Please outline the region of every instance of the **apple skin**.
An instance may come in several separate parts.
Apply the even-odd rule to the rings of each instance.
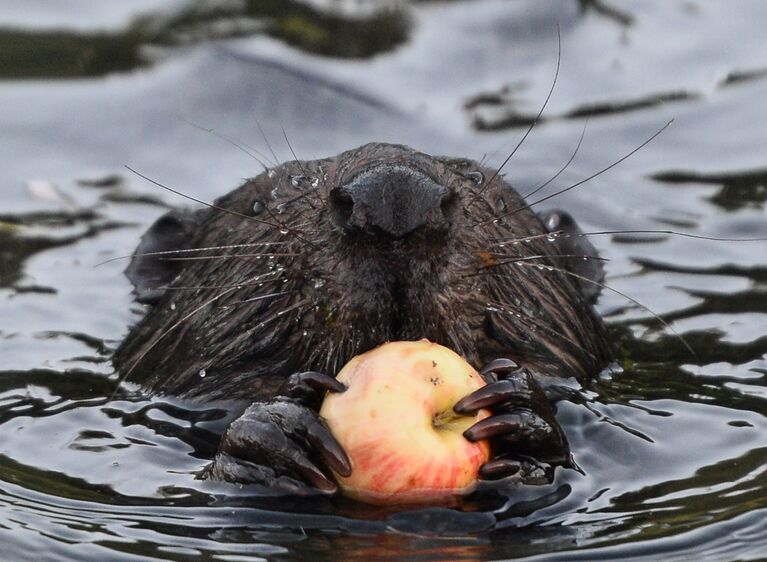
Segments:
[[[479,467],[489,460],[490,447],[486,441],[471,443],[461,434],[478,421],[491,415],[484,409],[472,417],[455,414],[453,407],[457,401],[485,384],[480,375],[453,350],[425,340],[387,343],[354,358],[346,364],[336,378],[349,387],[344,393],[328,393],[319,412],[351,460],[352,473],[348,478],[335,474],[344,493],[360,501],[380,505],[449,503],[468,490],[477,478]]]

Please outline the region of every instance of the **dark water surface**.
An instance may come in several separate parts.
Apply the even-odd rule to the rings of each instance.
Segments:
[[[605,291],[598,306],[613,328],[623,370],[598,379],[559,404],[558,414],[584,474],[560,470],[552,485],[511,491],[509,501],[470,512],[443,510],[391,513],[342,504],[298,504],[255,497],[246,490],[194,481],[193,474],[208,462],[225,421],[224,405],[194,407],[164,398],[148,398],[129,386],[110,401],[116,386],[108,355],[137,316],[121,261],[95,267],[102,260],[131,253],[146,226],[169,206],[185,203],[126,172],[123,163],[199,198],[211,199],[260,171],[257,162],[189,121],[268,152],[254,119],[258,118],[280,159],[290,159],[282,127],[300,158],[327,156],[372,140],[407,143],[424,151],[503,161],[543,102],[556,66],[557,24],[562,35],[562,71],[544,118],[508,166],[507,177],[524,194],[566,162],[588,120],[585,141],[573,164],[548,190],[582,179],[633,149],[673,117],[676,121],[659,139],[616,168],[547,204],[571,210],[585,230],[659,229],[730,238],[767,237],[767,2],[629,1],[625,2],[488,0],[418,2],[377,14],[368,2],[301,1],[199,2],[191,12],[183,2],[0,1],[0,555],[3,560],[272,559],[536,559],[757,560],[767,555],[767,244],[705,241],[666,235],[617,235],[592,238],[608,262],[608,284],[657,312],[694,350],[694,354],[656,318],[616,292]]]

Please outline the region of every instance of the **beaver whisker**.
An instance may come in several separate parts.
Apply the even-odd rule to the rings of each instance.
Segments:
[[[536,200],[530,203],[498,216],[475,223],[473,226],[481,226],[499,219],[511,216],[517,213],[530,208],[538,204],[553,198],[582,185],[615,167],[636,153],[658,137],[661,134],[675,121],[671,119],[651,136],[631,151],[609,165],[589,176],[573,184],[554,193]]]
[[[284,295],[294,294],[300,292],[296,290],[291,291],[285,291],[261,295],[244,300],[238,301],[234,301],[227,304],[227,306],[239,304],[244,304]]]
[[[193,127],[210,134],[236,148],[260,164],[266,172],[271,166],[277,166],[278,162],[271,163],[267,161],[270,159],[260,151],[244,142],[222,134],[212,128],[208,128],[198,124],[182,116],[179,116],[180,119]],[[266,163],[256,156],[257,155],[265,159]],[[267,166],[268,162],[270,166]]]
[[[265,172],[269,172],[269,167],[275,167],[279,166],[279,162],[267,138],[259,124],[259,127],[266,143],[272,153],[274,160],[269,163],[269,157],[259,150],[241,141],[236,140],[221,134],[214,130],[207,128],[181,117],[183,121],[196,128],[211,134],[238,149],[250,157],[261,165]],[[296,155],[288,139],[284,129],[283,133],[287,142],[291,152],[303,174],[306,175],[303,165]],[[267,160],[268,166],[261,159],[256,156],[256,154]],[[306,198],[306,194],[303,194],[295,199]],[[319,198],[320,202],[324,204],[323,198]],[[311,201],[307,199],[311,206]]]
[[[245,258],[280,257],[293,257],[300,256],[300,253],[251,253],[247,254],[227,254],[208,256],[171,257],[163,257],[157,258],[162,261],[197,261],[222,259]]]
[[[289,312],[306,304],[310,302],[310,299],[305,299],[291,305],[290,306],[275,313],[271,316],[266,319],[261,321],[256,324],[256,328],[261,328],[278,318],[282,317]],[[300,292],[298,291],[288,291],[281,294],[290,294]],[[239,304],[248,302],[250,301],[239,301]],[[279,296],[279,293],[274,293],[273,296]],[[238,303],[231,303],[234,304],[238,304]]]
[[[559,75],[561,64],[561,33],[559,25],[557,25],[557,36],[558,44],[557,61],[555,75],[548,93],[538,113],[520,140],[511,152],[497,169],[491,177],[471,200],[466,204],[466,209],[470,208],[477,199],[483,196],[486,189],[500,173],[516,152],[521,146],[538,122],[547,105],[553,94]]]
[[[539,235],[526,237],[502,239],[500,238],[492,238],[496,246],[504,246],[510,243],[524,242],[538,238],[547,237],[555,238],[558,237],[568,238],[573,237],[582,237],[603,235],[636,234],[656,234],[677,236],[694,239],[709,241],[736,242],[762,242],[767,241],[767,237],[743,238],[716,237],[704,235],[699,235],[671,230],[657,229],[626,229],[624,230],[610,230],[576,233],[565,233],[561,230]]]
[[[524,200],[536,194],[547,186],[557,178],[568,168],[575,158],[579,151],[585,136],[588,123],[588,119],[584,124],[579,140],[572,154],[562,167],[552,176],[546,181],[538,186],[531,192],[523,196]]]
[[[147,257],[198,252],[218,250],[231,249],[277,245],[282,245],[288,243],[284,241],[276,241],[274,242],[266,242],[242,244],[235,244],[198,248],[175,250],[153,252],[139,253],[114,257],[98,263],[93,267],[98,267],[116,261],[129,258],[142,257]]]
[[[301,162],[295,152],[289,140],[285,129],[282,126],[281,129],[282,133],[288,147],[295,161],[298,165],[300,170],[301,170],[302,174],[306,175],[306,172]]]
[[[488,301],[485,311],[490,313],[501,312],[509,315],[513,317],[515,321],[534,327],[533,329],[540,329],[559,339],[567,345],[577,348],[580,352],[585,354],[593,360],[597,360],[597,357],[590,351],[562,333],[552,329],[550,326],[540,322],[532,316],[520,313],[517,309],[506,304],[495,301]],[[510,307],[515,310],[509,310]]]
[[[277,225],[250,216],[231,209],[227,209],[204,201],[174,189],[159,182],[139,172],[125,163],[124,167],[136,175],[160,188],[164,189],[185,198],[211,208],[236,216],[243,218],[252,219],[267,226],[276,227]]]
[[[305,232],[301,231],[300,235],[295,227],[290,228],[284,224],[286,223],[280,221],[275,215],[268,205],[264,205],[264,208],[270,217],[279,224],[278,230],[280,234],[291,234],[300,241],[305,243],[315,249],[318,249],[316,245],[304,237]],[[274,185],[274,179],[270,177],[271,184]],[[297,218],[302,217],[300,212]],[[269,176],[268,172],[266,176]]]
[[[276,278],[266,280],[257,282],[252,282],[234,283],[226,285],[208,285],[186,286],[164,286],[159,288],[163,290],[210,290],[215,289],[238,288],[257,286],[261,286],[265,283],[270,283],[280,281],[285,281],[291,279],[295,280],[300,278],[296,277],[281,276]],[[272,274],[277,272],[268,272]]]
[[[610,261],[609,259],[596,256],[589,256],[581,254],[556,254],[521,256],[517,257],[506,254],[482,252],[482,259],[486,256],[490,258],[499,257],[504,258],[508,258],[503,261],[499,261],[492,263],[487,263],[477,268],[478,270],[473,275],[479,274],[479,270],[483,270],[489,269],[518,262],[523,262],[537,259],[558,258],[577,258],[585,260],[592,260],[604,262]],[[552,271],[556,269],[553,265],[538,263],[537,266],[541,269]]]
[[[312,244],[296,232],[291,229],[277,219],[277,224],[271,223],[246,214],[219,206],[215,204],[206,202],[174,189],[144,175],[127,165],[124,165],[125,168],[149,182],[161,188],[188,199],[208,207],[214,209],[236,216],[257,222],[280,230],[280,232],[284,231],[289,232],[294,235],[297,239],[310,245]],[[275,218],[267,206],[267,210],[273,218]]]
[[[553,267],[546,264],[540,264],[521,262],[518,260],[509,262],[515,265],[522,267],[542,267],[547,270],[555,271],[595,285],[603,289],[606,289],[628,300],[652,315],[652,317],[658,321],[676,337],[687,349],[693,356],[697,358],[697,354],[684,338],[666,321],[658,314],[648,307],[636,299],[608,285],[570,271],[562,268]]]
[[[505,238],[497,238],[491,237],[490,240],[497,243],[491,245],[496,246],[504,247],[509,244],[516,245],[520,243],[534,241],[542,238],[546,238],[553,242],[558,237],[564,234],[564,230],[557,230],[555,231],[547,232],[545,233],[521,237]]]
[[[268,149],[272,156],[276,166],[278,166],[280,160],[277,156],[257,116],[253,115],[253,119]]]
[[[332,363],[330,358],[333,357],[334,349],[334,341],[331,339],[328,346],[325,351],[325,367],[326,371],[332,373],[337,371],[332,367],[331,363],[334,365],[337,362],[334,357]]]
[[[629,230],[599,231],[574,234],[572,236],[587,236],[602,235],[625,234],[661,234],[672,235],[694,239],[709,241],[738,242],[762,242],[767,241],[767,237],[740,238],[717,237],[702,235],[698,235],[670,230],[635,229],[637,230]],[[565,236],[571,236],[569,234]]]

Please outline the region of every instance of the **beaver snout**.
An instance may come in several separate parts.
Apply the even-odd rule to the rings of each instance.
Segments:
[[[445,231],[449,227],[448,212],[455,195],[448,187],[439,184],[420,170],[397,164],[382,164],[359,174],[347,183],[333,189],[330,193],[330,207],[334,222],[348,233],[363,231],[397,239],[421,229],[428,229],[436,232]]]

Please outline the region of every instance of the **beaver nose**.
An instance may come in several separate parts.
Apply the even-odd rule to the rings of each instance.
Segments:
[[[448,188],[439,184],[422,172],[402,165],[386,164],[369,170],[358,175],[348,183],[331,191],[330,204],[336,223],[348,231],[363,230],[378,231],[395,238],[400,238],[425,225],[436,230],[446,228],[447,222],[443,209],[452,198],[452,193]]]

